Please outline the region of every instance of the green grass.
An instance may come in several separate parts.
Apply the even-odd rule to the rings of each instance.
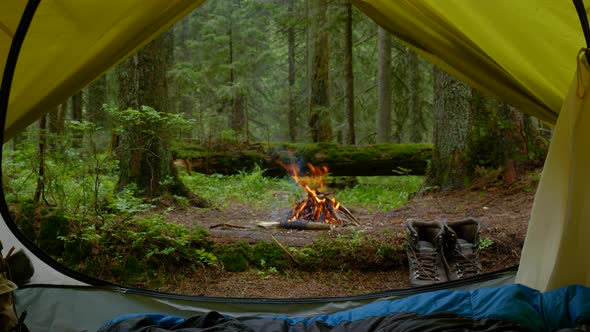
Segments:
[[[185,174],[181,175],[182,181],[195,193],[213,202],[214,206],[226,207],[233,202],[245,203],[252,206],[265,208],[272,206],[284,208],[290,206],[294,200],[297,200],[302,191],[292,180],[276,178],[264,177],[261,170],[257,170],[250,172],[244,172],[234,175],[223,175],[217,174],[211,175],[207,175],[196,173],[189,175]]]
[[[292,206],[293,202],[303,199],[305,195],[304,191],[296,185],[292,179],[284,178],[270,178],[262,176],[262,171],[245,172],[235,175],[205,175],[201,174],[183,175],[182,179],[187,186],[196,193],[212,201],[216,206],[225,207],[234,202],[238,202],[261,208],[272,207],[288,208]],[[389,177],[358,177],[359,184],[351,188],[337,190],[334,195],[338,201],[347,206],[355,205],[367,207],[382,211],[391,210],[399,207],[406,202],[410,194],[415,193],[420,187],[423,181],[423,177],[415,176],[393,176]]]
[[[421,176],[382,176],[378,177],[358,177],[359,184],[351,188],[338,191],[336,196],[338,201],[345,205],[355,205],[369,207],[382,211],[392,210],[401,206],[408,200],[409,196],[419,190],[424,180]]]

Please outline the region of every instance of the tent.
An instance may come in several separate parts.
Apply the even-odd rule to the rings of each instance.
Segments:
[[[543,291],[571,284],[590,285],[589,251],[584,245],[590,230],[589,213],[584,204],[590,200],[588,171],[590,164],[590,157],[584,150],[590,139],[589,107],[590,69],[582,51],[585,43],[575,6],[570,1],[556,0],[437,1],[431,0],[353,0],[353,4],[376,22],[427,59],[476,88],[496,96],[549,123],[556,123],[555,133],[537,193],[520,266],[516,275],[510,271],[442,285],[443,288],[473,288],[517,282]],[[0,93],[0,128],[4,128],[4,142],[35,120],[169,27],[199,5],[203,1],[175,0],[12,0],[0,2],[0,67],[3,71]],[[4,196],[0,193],[0,240],[6,246],[25,250],[33,261],[35,272],[30,284],[16,292],[19,310],[29,310],[28,323],[32,330],[72,331],[97,328],[102,322],[125,312],[157,312],[180,315],[215,310],[232,314],[271,314],[308,315],[334,312],[372,302],[432,290],[439,286],[343,298],[284,300],[259,300],[192,297],[137,290],[114,285],[68,270],[37,248],[20,233],[9,215]]]

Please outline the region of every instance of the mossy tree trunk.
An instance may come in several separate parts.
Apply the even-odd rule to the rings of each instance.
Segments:
[[[378,95],[378,104],[376,130],[376,143],[388,143],[392,142],[391,131],[392,96],[391,59],[391,37],[385,30],[378,26],[378,71],[377,75]]]
[[[438,187],[442,189],[451,189],[462,188],[465,184],[464,160],[462,155],[465,148],[470,119],[469,113],[470,89],[462,82],[456,79],[440,69],[436,68],[435,73],[434,129],[433,134],[433,154],[429,173],[425,182],[425,187]]]
[[[345,41],[344,54],[345,88],[345,104],[346,116],[348,127],[348,134],[347,141],[349,145],[356,145],[355,119],[354,108],[354,82],[353,59],[353,33],[352,29],[353,25],[352,8],[351,0],[342,0],[345,8]]]
[[[179,178],[173,163],[166,136],[158,133],[159,128],[139,128],[132,130],[123,130],[118,140],[119,174],[117,190],[121,190],[132,184],[136,185],[142,196],[152,198],[158,197],[167,193],[187,197],[197,206],[203,206],[207,203],[190,191]],[[120,88],[119,93],[120,109],[126,109],[130,108],[140,110],[143,105],[149,106],[160,112],[168,112],[168,90],[166,75],[168,65],[167,58],[164,48],[165,36],[161,36],[150,43],[120,66],[119,77]],[[151,131],[155,131],[153,135],[144,134]]]
[[[309,120],[310,129],[313,142],[327,142],[331,141],[333,136],[330,111],[329,88],[329,38],[327,28],[324,26],[327,21],[327,16],[328,0],[309,0],[309,25],[310,59],[309,63],[310,67],[309,74],[310,85],[309,106],[309,111],[310,115]]]

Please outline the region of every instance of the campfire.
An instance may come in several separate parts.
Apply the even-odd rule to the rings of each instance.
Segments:
[[[286,222],[281,222],[281,226],[288,228],[304,228],[329,229],[341,225],[351,224],[356,226],[360,226],[359,222],[350,211],[331,196],[334,192],[324,192],[325,187],[323,179],[328,173],[328,166],[314,166],[308,162],[309,173],[300,177],[298,165],[294,164],[285,164],[279,161],[278,163],[286,169],[290,175],[302,189],[306,191],[307,195],[306,199],[297,203],[295,207],[291,210],[287,218]],[[309,222],[315,222],[319,224],[316,227],[310,226]]]

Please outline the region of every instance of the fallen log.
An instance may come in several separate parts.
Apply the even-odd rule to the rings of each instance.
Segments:
[[[235,146],[216,145],[207,147],[194,143],[183,143],[172,148],[176,166],[191,171],[207,174],[236,174],[241,171],[247,171],[260,167],[267,176],[286,176],[286,171],[276,162],[290,163],[294,161],[301,165],[305,173],[305,164],[309,162],[314,165],[325,165],[329,167],[331,176],[378,176],[401,175],[424,175],[432,153],[432,146],[428,144],[378,144],[363,146],[347,146],[329,143],[277,143],[265,145],[259,144]]]

